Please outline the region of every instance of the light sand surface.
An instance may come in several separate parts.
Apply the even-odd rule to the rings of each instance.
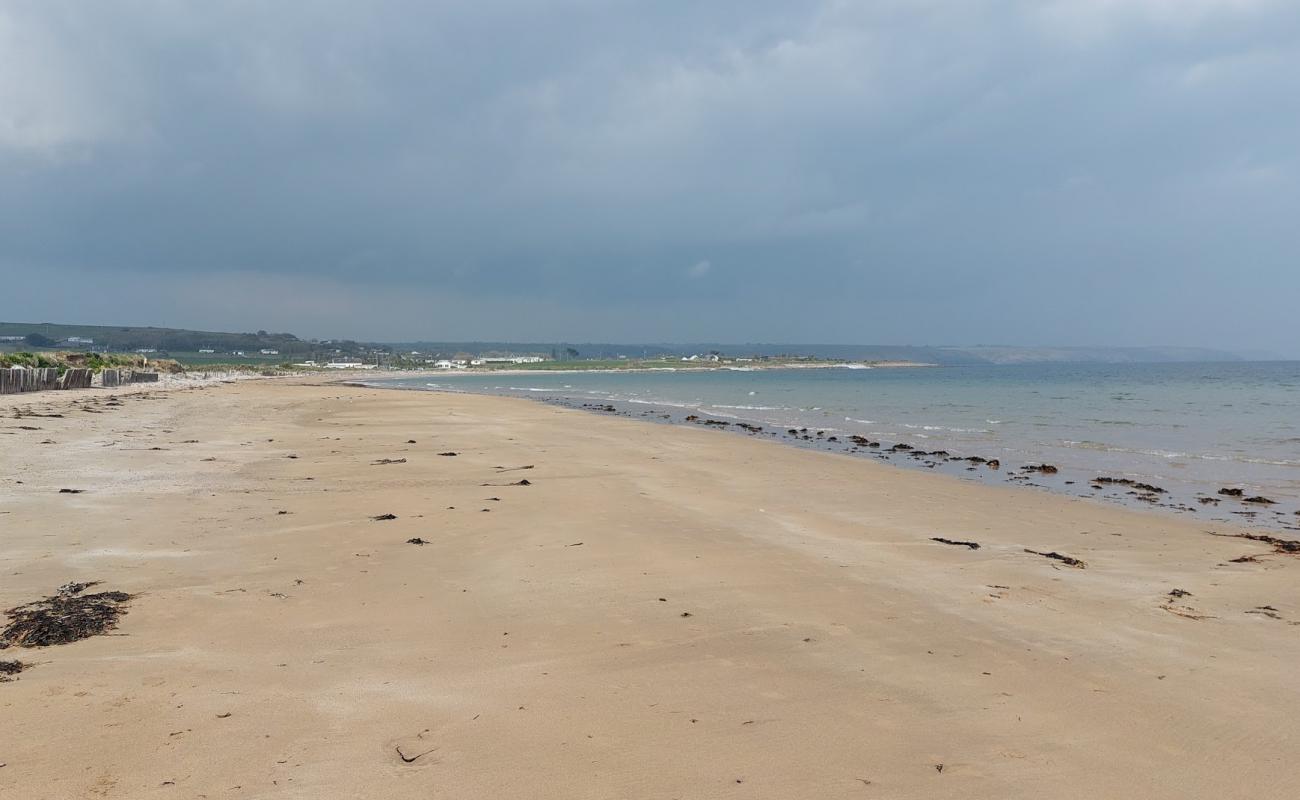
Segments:
[[[36,599],[75,579],[138,594],[115,634],[51,648],[0,652],[35,665],[0,691],[0,799],[87,798],[1292,798],[1299,792],[1300,563],[1258,542],[1209,535],[1232,530],[1020,489],[990,487],[706,429],[657,425],[502,398],[369,389],[293,379],[130,393],[109,406],[107,393],[50,393],[7,400],[0,424],[0,609]],[[1080,557],[1087,569],[1068,568],[1024,548]],[[930,536],[979,541],[979,550],[933,543]],[[66,415],[13,419],[15,407]]]

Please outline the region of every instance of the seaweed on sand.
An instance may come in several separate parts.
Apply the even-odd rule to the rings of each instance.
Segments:
[[[70,643],[93,636],[103,634],[116,627],[118,619],[126,612],[125,605],[132,599],[132,595],[118,591],[84,594],[85,590],[99,582],[86,583],[70,583],[60,588],[53,596],[5,610],[11,621],[0,633],[0,649],[11,647],[39,647]]]
[[[18,660],[4,660],[0,659],[0,682],[5,682],[15,680],[14,676],[26,669],[29,666]]]

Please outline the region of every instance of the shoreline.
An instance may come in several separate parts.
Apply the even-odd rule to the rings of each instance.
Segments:
[[[934,475],[687,426],[646,425],[513,398],[356,387],[311,376],[192,387],[117,397],[49,395],[61,417],[0,421],[0,497],[2,609],[33,601],[74,580],[132,595],[116,630],[68,645],[0,651],[31,666],[0,687],[7,736],[0,749],[4,786],[22,798],[211,796],[428,798],[787,797],[1010,798],[1266,796],[1300,777],[1286,745],[1300,730],[1292,667],[1300,655],[1300,561],[1237,525],[1211,525]]]
[[[628,374],[662,372],[746,372],[815,369],[880,369],[937,368],[941,365],[921,362],[838,362],[834,363],[786,363],[773,365],[749,364],[742,366],[727,365],[715,366],[691,364],[687,363],[679,366],[629,367],[595,367],[588,369],[487,369],[471,367],[459,369],[405,370],[392,371],[405,375],[453,375],[468,376],[505,375],[509,376],[534,375],[596,374],[603,373]]]
[[[846,454],[914,472],[931,472],[986,486],[1014,486],[1136,511],[1188,519],[1190,514],[1207,522],[1231,524],[1290,536],[1300,532],[1300,510],[1292,509],[1293,503],[1282,503],[1277,509],[1245,503],[1232,497],[1215,498],[1213,504],[1200,500],[1206,494],[1185,494],[1123,476],[1061,474],[1053,465],[1003,463],[989,469],[990,459],[977,454],[952,454],[945,450],[926,451],[907,441],[886,442],[856,443],[850,437],[824,436],[815,429],[788,429],[747,423],[742,416],[649,403],[607,399],[587,402],[540,393],[534,396],[433,386],[391,385],[383,381],[406,378],[401,373],[371,377],[375,380],[349,380],[354,385],[375,388],[513,398],[598,414],[612,414],[631,419],[670,425],[700,425],[749,437],[758,436],[801,449]],[[710,420],[725,415],[728,420]]]

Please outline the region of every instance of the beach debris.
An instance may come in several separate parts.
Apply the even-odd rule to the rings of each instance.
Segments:
[[[972,550],[980,549],[981,545],[977,542],[971,541],[954,540],[941,537],[931,537],[931,541],[933,541],[949,545],[964,546]]]
[[[84,493],[85,490],[81,489],[62,488],[59,491],[60,494],[77,494]]]
[[[911,445],[903,443],[898,443],[889,448],[888,447],[888,452],[902,452],[914,449]]]
[[[1269,605],[1262,605],[1246,611],[1245,613],[1262,615],[1274,619],[1282,619],[1281,615],[1276,608]]]
[[[406,458],[399,458],[395,459],[387,458],[382,458],[372,462],[372,465],[400,464],[408,462]]]
[[[0,633],[0,649],[11,647],[40,647],[68,643],[104,633],[116,627],[119,617],[126,613],[125,606],[134,596],[118,591],[83,594],[85,589],[98,585],[99,581],[86,583],[70,583],[63,586],[53,596],[5,610],[11,621]]]
[[[1186,606],[1175,605],[1170,599],[1160,605],[1163,610],[1180,617],[1198,621],[1208,619],[1216,619],[1216,616],[1201,613],[1194,609]]]
[[[1244,490],[1239,488],[1230,488],[1226,487],[1218,490],[1218,494],[1220,495],[1232,497],[1242,497],[1244,494]]]
[[[1244,555],[1236,558],[1230,559],[1230,563],[1258,563],[1259,561],[1258,557],[1251,555]]]
[[[1037,472],[1045,475],[1056,474],[1060,471],[1056,466],[1044,463],[1042,464],[1022,466],[1022,472]]]
[[[6,682],[16,680],[13,676],[18,674],[30,666],[18,660],[4,660],[0,659],[0,682]]]
[[[406,443],[409,444],[416,444],[417,442],[416,440],[412,439],[408,439]]]
[[[1086,568],[1086,562],[1054,551],[1043,552],[1027,548],[1024,548],[1024,552],[1031,554],[1039,555],[1043,557],[1061,562],[1069,566],[1081,569]]]
[[[1193,593],[1179,588],[1175,588],[1168,593],[1168,596],[1172,598],[1180,598],[1190,596]]]
[[[1300,541],[1294,540],[1286,540],[1263,534],[1239,533],[1220,533],[1210,532],[1214,536],[1234,538],[1241,538],[1264,543],[1272,546],[1275,552],[1281,554],[1300,554]]]
[[[525,470],[530,470],[535,468],[533,464],[520,466],[510,467],[499,466],[493,467],[496,471],[503,472]]]
[[[454,457],[459,454],[451,450],[446,452],[441,452],[436,455],[447,457]]]
[[[437,747],[431,749],[408,757],[403,751],[400,746],[396,746],[395,750],[402,762],[409,764],[414,762],[423,757],[437,750]]]
[[[1242,502],[1263,505],[1272,505],[1276,504],[1276,501],[1270,499],[1262,496],[1253,496],[1251,497],[1243,498]]]
[[[423,545],[431,543],[419,537],[414,537],[407,540],[406,543],[414,545]]]
[[[996,459],[991,459],[985,462],[985,464],[989,469],[997,470],[1000,469],[1000,460]]]
[[[397,519],[397,515],[390,513],[383,514],[370,517],[374,521],[382,521],[393,520]]]
[[[579,541],[581,542],[576,542],[566,545],[566,547],[572,547],[583,546],[584,542]]]
[[[522,486],[528,486],[533,484],[527,479],[522,479],[509,485]]]
[[[1149,493],[1160,494],[1168,493],[1165,489],[1146,483],[1134,481],[1133,479],[1125,478],[1098,477],[1093,479],[1093,483],[1109,485],[1121,485],[1130,487],[1136,490]]]

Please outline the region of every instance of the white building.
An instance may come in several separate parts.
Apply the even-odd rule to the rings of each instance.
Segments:
[[[368,364],[358,361],[331,361],[322,366],[326,368],[333,369],[375,369],[377,365]]]
[[[208,348],[200,349],[197,352],[201,354],[214,354],[216,349]]]
[[[276,349],[261,349],[260,353],[264,355],[278,355],[279,351]]]
[[[472,366],[480,366],[490,364],[522,364],[539,363],[545,360],[540,356],[506,356],[504,357],[482,357],[475,359],[470,362]]]

